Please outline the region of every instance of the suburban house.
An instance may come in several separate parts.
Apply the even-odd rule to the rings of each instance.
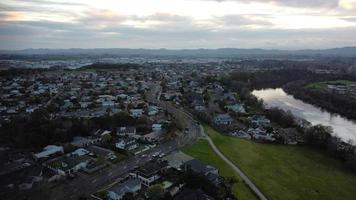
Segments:
[[[154,123],[156,124],[152,124],[152,131],[157,132],[161,131],[162,129],[162,124],[160,124]]]
[[[151,116],[156,115],[159,111],[158,107],[156,106],[149,106],[148,109],[148,115]]]
[[[116,148],[129,151],[134,149],[138,148],[138,145],[135,139],[133,138],[123,138],[121,139],[117,142],[116,142],[115,146]]]
[[[130,116],[136,118],[138,118],[142,116],[144,112],[144,110],[142,109],[130,109]]]
[[[274,141],[275,141],[275,137],[274,139],[273,134],[268,133],[264,130],[259,128],[251,128],[249,129],[248,129],[247,133],[249,133],[252,137],[253,138],[257,140]]]
[[[233,112],[238,113],[246,113],[245,108],[244,109],[243,105],[239,104],[232,104],[234,105],[229,105],[225,106],[226,109]]]
[[[205,112],[206,111],[206,107],[201,105],[198,105],[194,107],[194,110],[198,112]]]
[[[118,185],[114,186],[108,191],[107,198],[109,200],[119,200],[123,199],[124,195],[127,193],[131,193],[135,196],[141,189],[141,183],[139,179],[135,178],[131,179],[129,179],[126,181]]]
[[[163,170],[167,168],[168,164],[165,162],[153,160],[144,165],[139,168],[134,172],[130,174],[133,178],[138,178],[144,186],[148,187],[152,185],[152,183],[159,179],[160,179],[161,175],[160,175]]]
[[[49,158],[53,156],[58,155],[64,153],[63,147],[61,146],[51,145],[47,145],[49,146],[44,147],[43,151],[42,151],[38,153],[34,154],[35,159],[37,160]]]
[[[44,164],[47,168],[51,169],[60,175],[66,175],[77,172],[77,171],[81,169],[85,169],[90,162],[94,160],[93,158],[88,155],[86,155],[90,152],[84,149],[79,149],[71,153],[55,158],[44,163]]]
[[[247,139],[251,139],[251,135],[246,132],[242,130],[238,131],[235,131],[231,133],[230,134],[230,135],[235,136],[241,138]]]
[[[266,116],[260,115],[255,115],[253,116],[248,118],[251,120],[251,124],[256,127],[267,127],[271,125],[271,124],[270,120],[265,117]]]
[[[85,147],[90,145],[99,143],[101,140],[100,138],[94,137],[83,137],[77,136],[75,137],[74,137],[72,142],[71,143],[73,146],[78,147]]]
[[[136,133],[136,127],[132,127],[128,126],[130,127],[121,127],[117,128],[117,135],[120,136],[134,136]]]
[[[229,114],[221,114],[217,115],[216,117],[214,117],[213,121],[214,119],[214,124],[219,126],[220,125],[227,125],[227,126],[232,124],[233,120]]]
[[[191,170],[196,173],[206,176],[211,182],[217,185],[221,183],[222,182],[222,178],[219,176],[219,172],[217,168],[213,167],[214,166],[207,165],[198,160],[194,159],[192,159],[183,164],[183,166],[182,168],[186,171]]]

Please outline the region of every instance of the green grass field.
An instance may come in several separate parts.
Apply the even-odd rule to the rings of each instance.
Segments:
[[[257,143],[250,141],[221,135],[209,127],[205,127],[206,131],[213,140],[216,145],[227,157],[241,168],[253,181],[270,200],[329,200],[351,200],[356,199],[356,175],[348,170],[344,169],[341,162],[328,156],[321,152],[307,147],[279,145]],[[206,156],[200,156],[203,158],[209,160],[211,151],[207,151]],[[194,156],[194,150],[192,155]]]
[[[305,86],[306,88],[315,89],[326,89],[328,84],[337,85],[347,85],[356,84],[356,82],[355,81],[343,80],[337,80],[335,81],[329,81],[319,82],[311,83]]]
[[[233,187],[233,192],[236,197],[240,200],[257,200],[257,199],[254,195],[235,172],[224,162],[218,157],[210,147],[207,141],[202,139],[195,143],[195,144],[185,148],[184,153],[188,154],[197,159],[205,163],[213,166],[219,169],[219,172],[221,176],[226,177],[230,177],[234,176],[238,181]]]

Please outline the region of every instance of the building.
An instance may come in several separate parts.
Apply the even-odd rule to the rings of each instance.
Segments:
[[[90,162],[95,160],[93,158],[87,155],[88,151],[84,149],[79,149],[74,152],[55,158],[44,163],[44,166],[56,172],[57,174],[62,175],[68,175],[76,172],[81,169],[85,169]]]
[[[152,124],[152,131],[157,132],[161,131],[162,129],[162,124],[159,124],[155,123],[157,124]]]
[[[123,199],[124,195],[127,193],[131,193],[135,196],[141,189],[141,183],[139,179],[135,178],[131,179],[130,179],[116,186],[113,186],[108,192],[107,199],[110,200],[119,200]]]
[[[210,181],[216,185],[219,185],[224,180],[219,176],[219,172],[218,169],[214,167],[203,163],[198,160],[194,159],[192,159],[183,164],[182,168],[186,171],[191,170],[196,173],[203,175]]]
[[[259,128],[251,128],[249,129],[248,129],[247,133],[249,133],[252,137],[253,138],[256,140],[273,141],[275,141],[275,137],[274,139],[273,134],[268,133],[264,130]]]
[[[136,133],[136,127],[120,127],[118,128],[117,129],[117,135],[120,136],[134,136]]]
[[[255,115],[251,117],[248,118],[251,120],[251,124],[255,127],[266,127],[271,126],[271,123],[269,119],[268,119],[264,116]]]
[[[38,153],[34,154],[35,159],[40,160],[38,159],[43,159],[50,158],[50,157],[64,153],[63,147],[61,146],[51,145],[47,145],[49,146],[44,147],[43,151],[42,151]]]
[[[115,145],[116,148],[129,151],[138,148],[138,145],[135,139],[133,138],[125,138],[121,139],[119,142],[118,141]]]
[[[220,114],[215,117],[214,118],[214,124],[220,126],[220,125],[224,125],[228,126],[232,124],[233,120],[229,114]]]
[[[75,137],[74,137],[72,142],[71,143],[73,146],[78,147],[84,147],[94,144],[98,143],[102,140],[100,138],[88,137],[83,137],[77,136]]]
[[[156,115],[159,111],[158,107],[156,106],[149,106],[148,109],[148,115],[151,116]]]
[[[168,164],[165,162],[153,160],[149,162],[145,165],[136,170],[134,173],[131,173],[131,176],[135,178],[138,178],[144,186],[148,187],[150,186],[161,177],[161,172],[167,168]]]
[[[142,116],[144,112],[144,110],[142,109],[130,109],[130,116],[136,118],[138,118]]]
[[[229,105],[225,106],[226,109],[233,112],[238,113],[246,113],[245,108],[244,109],[243,105],[239,104],[235,104],[233,105]]]

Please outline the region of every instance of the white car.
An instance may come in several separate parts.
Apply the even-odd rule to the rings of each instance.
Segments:
[[[160,152],[156,152],[151,156],[154,157],[158,157],[160,154]]]

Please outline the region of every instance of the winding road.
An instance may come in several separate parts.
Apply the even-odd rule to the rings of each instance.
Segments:
[[[257,187],[248,177],[244,172],[227,158],[224,156],[216,146],[210,137],[206,134],[205,135],[204,128],[201,126],[200,125],[201,133],[204,137],[209,143],[215,153],[225,162],[237,173],[239,174],[239,175],[248,186],[256,195],[260,200],[268,200],[266,197]]]

